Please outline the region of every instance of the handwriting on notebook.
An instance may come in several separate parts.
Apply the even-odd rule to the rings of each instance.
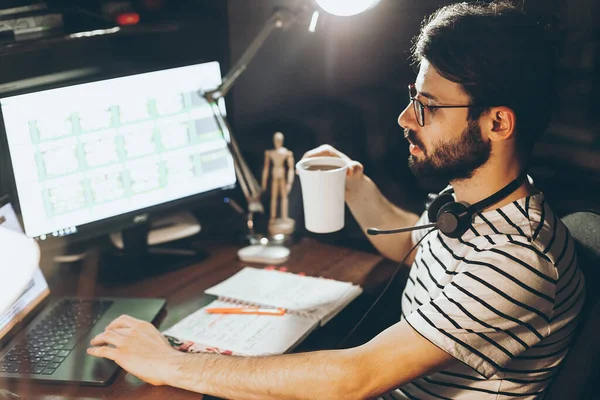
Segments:
[[[171,328],[166,330],[165,334],[184,340],[190,340],[208,347],[212,346],[229,350],[235,354],[252,355],[281,354],[285,352],[303,336],[314,327],[316,321],[295,315],[289,314],[275,318],[261,315],[228,315],[208,314],[203,308],[190,315]],[[218,301],[211,302],[210,307],[226,307],[229,303]]]

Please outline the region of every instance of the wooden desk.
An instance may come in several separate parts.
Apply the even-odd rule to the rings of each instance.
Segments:
[[[51,280],[51,288],[54,294],[144,297],[158,297],[167,299],[166,313],[158,328],[164,329],[206,304],[211,298],[203,294],[204,290],[232,275],[246,265],[238,261],[236,255],[237,246],[216,243],[211,245],[209,258],[199,264],[124,286],[104,287],[96,282],[93,266],[79,271],[62,271]],[[290,272],[303,272],[308,275],[319,276],[357,283],[365,289],[364,293],[328,324],[314,332],[296,351],[304,351],[336,347],[370,305],[393,271],[395,264],[377,255],[329,245],[305,238],[293,246],[289,261],[285,265]],[[121,370],[113,383],[106,387],[83,387],[23,382],[6,388],[28,399],[59,400],[67,399],[90,400],[139,400],[156,399],[167,400],[202,399],[200,395],[169,387],[154,387]],[[390,296],[393,303],[398,305],[398,311],[390,315],[393,319],[399,317],[400,293],[391,289]],[[372,328],[375,324],[370,320],[365,326]],[[391,308],[382,306],[387,312]],[[0,388],[5,386],[0,381]]]

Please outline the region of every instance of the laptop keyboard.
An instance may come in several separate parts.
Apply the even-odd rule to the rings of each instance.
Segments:
[[[0,361],[0,372],[9,373],[52,375],[75,347],[80,340],[85,337],[110,306],[113,301],[96,299],[87,300],[65,299],[58,303],[46,317],[35,325]]]

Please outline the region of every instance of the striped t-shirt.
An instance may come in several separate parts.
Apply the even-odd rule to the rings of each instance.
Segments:
[[[584,277],[578,267],[573,240],[565,226],[546,203],[541,193],[512,202],[502,208],[476,213],[472,227],[460,238],[452,239],[436,231],[429,233],[422,241],[410,272],[407,284],[402,296],[402,317],[421,335],[456,358],[457,362],[446,370],[412,381],[386,396],[395,399],[533,399],[538,397],[548,385],[568,350],[573,331],[577,323],[576,318],[584,302]],[[413,240],[416,244],[428,231],[413,231]],[[418,224],[429,222],[425,211]]]

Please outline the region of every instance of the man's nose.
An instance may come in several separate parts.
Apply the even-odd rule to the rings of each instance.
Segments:
[[[399,126],[405,129],[407,128],[413,130],[417,130],[419,127],[415,117],[414,112],[412,108],[412,102],[409,102],[408,104],[398,117],[398,122]]]

